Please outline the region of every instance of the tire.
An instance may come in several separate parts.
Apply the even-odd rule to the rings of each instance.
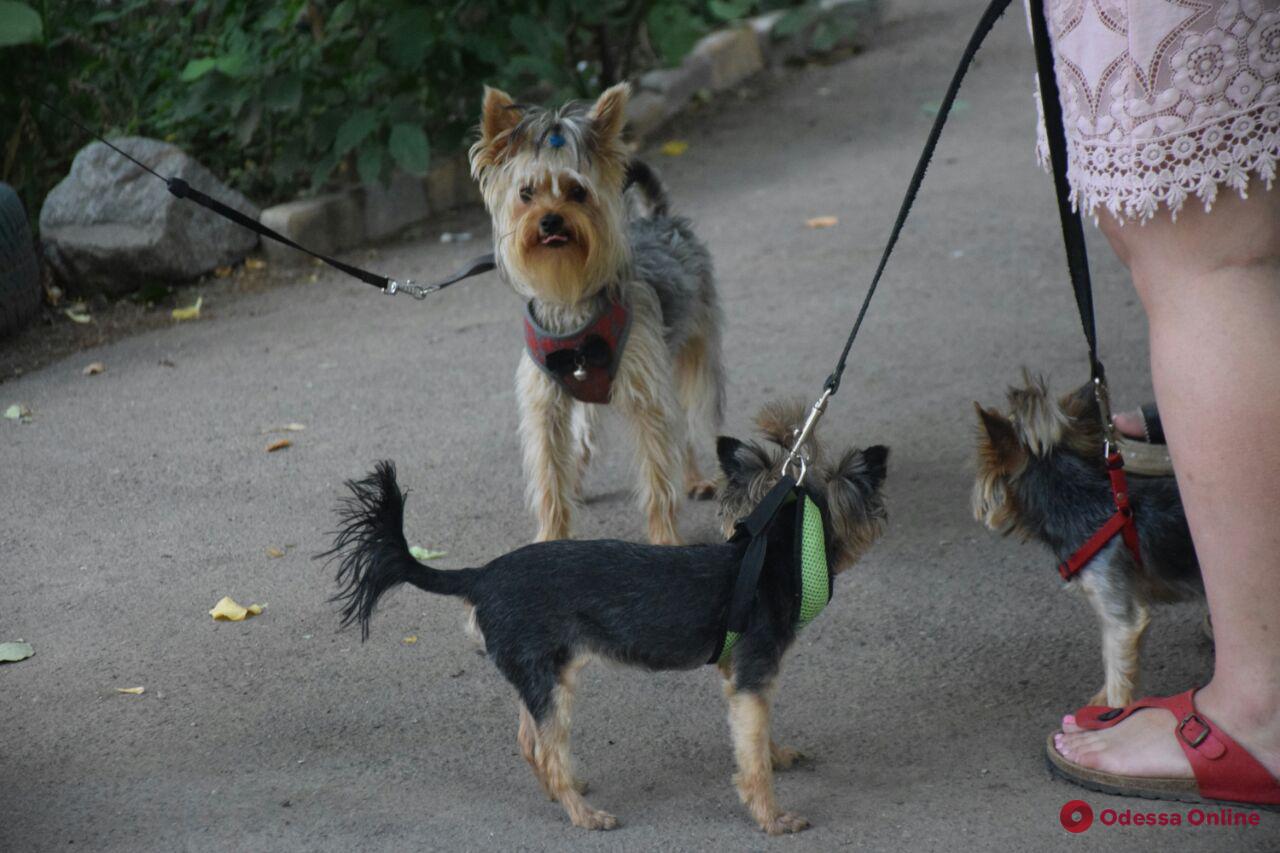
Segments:
[[[8,184],[0,183],[0,339],[6,338],[24,327],[38,309],[41,299],[39,267],[31,231],[24,208],[18,195]]]

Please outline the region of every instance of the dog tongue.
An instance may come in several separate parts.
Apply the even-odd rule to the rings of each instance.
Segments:
[[[568,237],[563,234],[553,234],[546,237],[541,241],[545,245],[549,245],[555,243],[561,243],[568,242]]]

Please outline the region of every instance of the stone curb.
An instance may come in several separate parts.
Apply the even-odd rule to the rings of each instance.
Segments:
[[[884,0],[821,0],[818,13],[796,32],[783,34],[775,31],[787,12],[776,11],[709,34],[699,41],[678,67],[647,72],[636,81],[627,109],[628,130],[638,144],[651,138],[696,97],[728,91],[764,69],[806,57],[843,48],[865,46],[868,35],[882,20]],[[389,187],[365,186],[274,206],[263,211],[259,221],[303,245],[323,253],[334,253],[391,237],[434,216],[482,202],[464,155],[459,154],[432,168],[425,178],[395,175]],[[272,262],[283,263],[309,260],[307,256],[272,240],[261,243]],[[849,28],[853,32],[832,40],[828,30]],[[827,28],[826,42],[818,37]]]

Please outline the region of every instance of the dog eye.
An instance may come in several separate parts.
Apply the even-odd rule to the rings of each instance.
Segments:
[[[521,202],[528,203],[532,200],[533,194],[532,189],[527,186],[520,188],[519,195]]]
[[[584,187],[575,185],[568,193],[568,198],[573,202],[578,203],[582,203],[587,200],[588,194]]]

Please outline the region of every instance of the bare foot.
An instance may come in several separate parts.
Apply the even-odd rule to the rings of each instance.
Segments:
[[[1062,756],[1080,765],[1105,772],[1123,775],[1176,778],[1191,778],[1195,775],[1175,735],[1176,720],[1171,712],[1159,708],[1148,708],[1136,712],[1112,728],[1093,731],[1081,729],[1071,714],[1063,718],[1063,731],[1054,736],[1055,747]],[[1260,703],[1255,712],[1218,698],[1214,685],[1210,684],[1196,693],[1196,709],[1244,748],[1274,775],[1280,778],[1280,711],[1272,704]]]
[[[1146,440],[1145,424],[1140,412],[1132,411],[1115,414],[1113,420],[1118,432],[1127,437]]]

